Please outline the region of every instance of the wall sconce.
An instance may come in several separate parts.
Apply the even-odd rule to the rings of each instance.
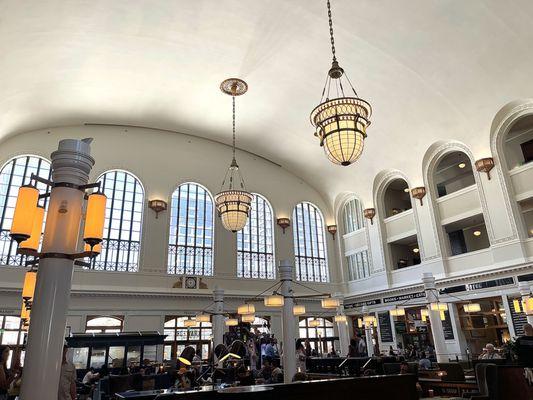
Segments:
[[[333,235],[333,240],[335,240],[335,235],[337,231],[337,226],[335,225],[328,225],[327,228],[328,232]]]
[[[425,187],[416,187],[411,190],[412,197],[420,200],[420,205],[423,206],[423,202],[422,200],[425,195],[426,195],[426,191]]]
[[[281,227],[283,230],[283,234],[285,234],[285,229],[289,227],[290,225],[290,219],[288,218],[278,218],[277,221],[277,225]]]
[[[365,218],[370,219],[372,226],[373,224],[373,219],[376,213],[375,208],[366,208],[368,209],[364,209],[363,212]]]
[[[156,220],[158,217],[158,213],[167,209],[167,204],[166,202],[162,200],[157,199],[155,200],[150,200],[149,203],[149,208],[155,211],[156,213]]]
[[[491,169],[495,166],[494,161],[492,157],[487,157],[489,158],[483,158],[476,161],[475,164],[476,170],[479,172],[486,172],[487,174],[488,180],[490,180],[490,173]]]

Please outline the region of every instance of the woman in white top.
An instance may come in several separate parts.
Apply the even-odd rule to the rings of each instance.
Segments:
[[[301,341],[299,339],[296,344],[296,362],[297,372],[306,372],[306,358],[307,358],[306,354],[305,349]]]

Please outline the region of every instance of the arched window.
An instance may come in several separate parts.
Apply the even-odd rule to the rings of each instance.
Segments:
[[[385,219],[411,209],[412,207],[410,192],[406,180],[399,178],[390,182],[385,190],[384,195]]]
[[[315,206],[307,202],[298,203],[293,211],[294,231],[294,241],[295,259],[296,279],[302,281],[329,282],[329,273],[328,269],[323,217],[319,209]]]
[[[274,259],[273,226],[273,214],[271,206],[265,198],[258,194],[254,194],[254,198],[250,215],[244,228],[237,233],[237,277],[250,278],[275,279]]]
[[[24,261],[24,257],[16,254],[17,248],[17,244],[9,236],[18,190],[23,184],[30,184],[31,173],[50,180],[51,174],[50,162],[40,157],[32,155],[14,157],[4,165],[0,171],[0,265],[21,265]],[[43,194],[47,190],[47,186],[38,182],[37,187]],[[40,199],[40,205],[47,207],[47,199]]]
[[[468,156],[464,153],[460,151],[454,151],[444,156],[439,162],[434,173],[434,177],[436,188],[436,193],[439,198],[475,184],[475,179],[473,174],[472,163]]]
[[[212,334],[212,322],[203,322],[199,323],[194,327],[189,328],[185,326],[184,321],[194,317],[182,316],[168,316],[165,318],[164,333],[166,335],[164,349],[164,360],[176,359],[187,346],[192,346],[201,352],[202,359],[209,359]]]
[[[171,206],[168,263],[167,269],[169,274],[206,275],[209,276],[213,275],[213,230],[214,226],[213,201],[211,196],[207,189],[197,183],[183,183],[173,193]]]
[[[138,270],[144,200],[144,190],[139,180],[127,171],[114,170],[104,173],[98,180],[101,184],[101,190],[107,197],[106,214],[101,254],[91,262],[91,267],[96,270],[119,271],[133,272]]]
[[[359,200],[354,198],[349,201],[345,203],[343,211],[344,227],[344,233],[346,234],[351,232],[356,231],[364,227],[363,212],[361,204]]]
[[[91,316],[87,317],[85,333],[118,333],[122,331],[123,325],[123,317],[99,316]]]

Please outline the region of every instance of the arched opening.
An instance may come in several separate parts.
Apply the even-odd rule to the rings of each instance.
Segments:
[[[521,118],[513,125],[504,139],[503,147],[505,162],[510,175],[516,197],[522,217],[523,223],[528,236],[533,238],[533,196],[530,191],[530,185],[526,182],[531,182],[533,175],[533,115],[528,115]]]
[[[464,153],[459,151],[454,151],[442,157],[435,169],[434,176],[434,182],[436,186],[436,195],[439,198],[475,184],[475,180],[472,168],[472,163],[468,156]]]
[[[400,213],[412,209],[411,201],[408,184],[404,179],[398,178],[390,183],[387,187],[384,193],[384,197],[385,217],[387,218]]]

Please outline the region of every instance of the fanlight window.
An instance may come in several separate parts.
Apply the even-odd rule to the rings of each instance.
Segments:
[[[32,155],[14,157],[4,165],[0,171],[0,265],[23,265],[25,257],[16,254],[17,248],[16,242],[12,240],[9,235],[13,217],[14,210],[19,189],[21,185],[30,184],[31,173],[47,179],[51,179],[51,166],[48,161],[40,157]],[[46,192],[47,186],[39,182],[37,186],[41,193]],[[47,207],[47,199],[40,199],[40,205]]]
[[[101,184],[101,189],[107,197],[106,214],[101,254],[91,261],[91,268],[96,270],[117,271],[124,271],[133,272],[138,270],[141,238],[141,232],[144,202],[144,190],[139,180],[126,171],[115,170],[104,173],[98,180]]]
[[[297,204],[293,212],[294,231],[295,266],[296,272],[296,279],[302,281],[329,282],[329,276],[325,238],[323,217],[319,209],[315,206],[307,202]]]
[[[123,325],[123,319],[119,317],[101,316],[96,316],[92,317],[87,318],[85,333],[118,333],[122,331]]]
[[[171,207],[168,264],[167,268],[169,274],[204,275],[209,276],[213,275],[213,241],[214,213],[213,200],[207,189],[197,183],[184,183],[173,192]]]
[[[254,194],[254,198],[250,215],[244,228],[237,233],[237,277],[250,278],[275,279],[274,256],[273,221],[273,214],[271,206],[264,197],[258,194]]]
[[[364,227],[363,212],[361,204],[358,199],[355,198],[345,203],[343,211],[344,227],[344,232],[345,234],[356,231]]]

